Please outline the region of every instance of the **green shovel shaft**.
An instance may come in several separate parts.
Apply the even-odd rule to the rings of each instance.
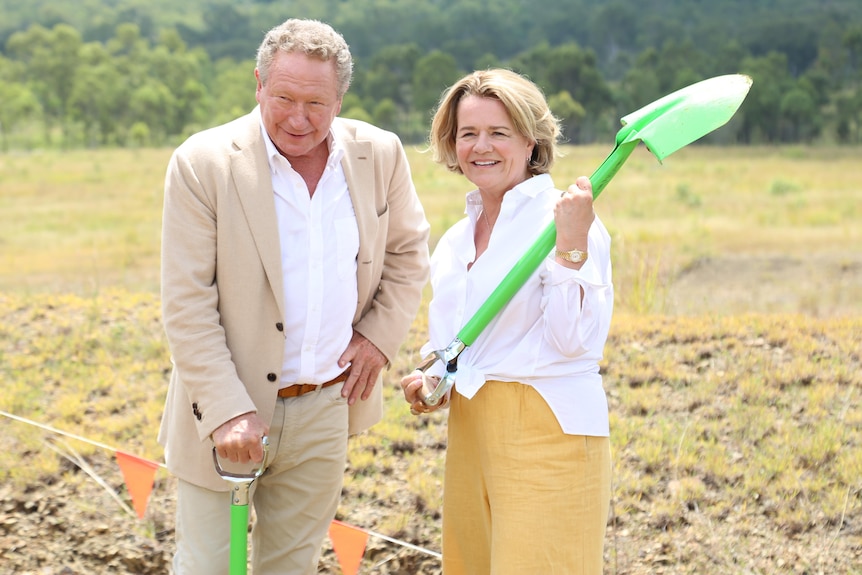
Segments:
[[[556,238],[556,229],[555,222],[551,221],[534,242],[471,318],[458,333],[457,338],[467,346],[471,345],[492,320],[523,285],[555,246]],[[611,153],[590,177],[593,190],[593,199],[597,198],[638,145],[639,141],[629,136],[625,141],[617,145]]]
[[[247,575],[247,568],[248,530],[248,505],[239,505],[233,504],[231,508],[230,554],[229,565],[229,575]]]
[[[746,96],[752,83],[751,77],[736,74],[717,77],[699,82],[668,95],[622,118],[623,128],[616,134],[614,150],[590,178],[595,198],[599,195],[641,141],[645,143],[651,152],[660,161],[677,150],[700,138],[724,124],[731,118]],[[470,345],[527,280],[554,246],[556,239],[556,229],[553,220],[458,334],[456,340],[464,346]]]

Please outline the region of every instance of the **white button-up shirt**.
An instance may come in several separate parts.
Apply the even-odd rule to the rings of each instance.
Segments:
[[[359,231],[345,176],[340,162],[345,150],[330,133],[328,140],[330,153],[325,170],[312,197],[304,180],[279,153],[262,126],[262,132],[267,149],[275,197],[275,206],[280,237],[285,309],[284,319],[285,353],[281,379],[282,387],[291,384],[321,384],[335,377],[343,370],[336,363],[352,337],[352,323],[358,297],[357,276],[357,258],[359,246]]]
[[[599,368],[612,314],[613,296],[610,255],[610,236],[597,216],[588,234],[588,259],[579,271],[558,264],[550,254],[512,299],[458,359],[455,391],[471,399],[488,380],[514,381],[533,386],[549,404],[566,434],[609,436],[608,409]],[[466,218],[457,223],[443,235],[431,258],[431,277],[433,296],[429,309],[429,343],[422,348],[423,355],[447,347],[553,218],[553,208],[560,195],[549,175],[540,175],[527,180],[505,194],[487,249],[468,271],[467,265],[475,260],[474,229],[482,207],[478,189],[467,194]]]

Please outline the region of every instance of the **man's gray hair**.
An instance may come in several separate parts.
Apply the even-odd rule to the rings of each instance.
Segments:
[[[336,68],[338,97],[343,96],[347,91],[351,82],[353,66],[351,53],[345,39],[329,25],[315,20],[290,19],[272,29],[267,33],[258,50],[256,63],[262,85],[266,85],[270,67],[275,55],[278,51],[289,52],[299,52],[326,61],[333,61]]]

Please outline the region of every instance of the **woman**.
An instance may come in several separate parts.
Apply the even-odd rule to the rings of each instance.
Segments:
[[[429,341],[422,352],[445,348],[553,218],[557,229],[556,248],[479,337],[459,356],[456,386],[437,407],[423,404],[422,375],[417,371],[401,379],[402,388],[414,414],[430,412],[446,404],[449,409],[443,516],[443,572],[447,575],[601,574],[604,536],[610,497],[610,461],[608,410],[598,366],[609,329],[613,302],[609,233],[593,212],[590,179],[581,176],[567,192],[556,190],[549,174],[561,131],[540,90],[526,78],[504,69],[470,73],[446,91],[433,120],[429,142],[436,161],[463,175],[478,188],[466,195],[466,217],[444,233],[431,259],[433,296],[429,309]]]

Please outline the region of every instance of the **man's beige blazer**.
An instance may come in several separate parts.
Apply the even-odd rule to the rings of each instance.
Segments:
[[[227,484],[213,469],[211,433],[221,424],[241,414],[255,410],[264,421],[271,421],[277,397],[284,350],[283,320],[285,316],[279,239],[270,171],[261,130],[259,109],[225,125],[193,135],[173,153],[166,175],[162,240],[162,313],[173,365],[159,437],[169,470],[182,479],[215,490],[227,490]],[[397,136],[362,122],[336,118],[332,131],[347,150],[342,162],[358,224],[360,243],[357,265],[358,295],[353,327],[393,360],[415,317],[428,274],[428,224],[416,194],[403,148]],[[366,429],[382,418],[382,385],[379,378],[371,397],[350,407],[350,430],[353,435]]]

